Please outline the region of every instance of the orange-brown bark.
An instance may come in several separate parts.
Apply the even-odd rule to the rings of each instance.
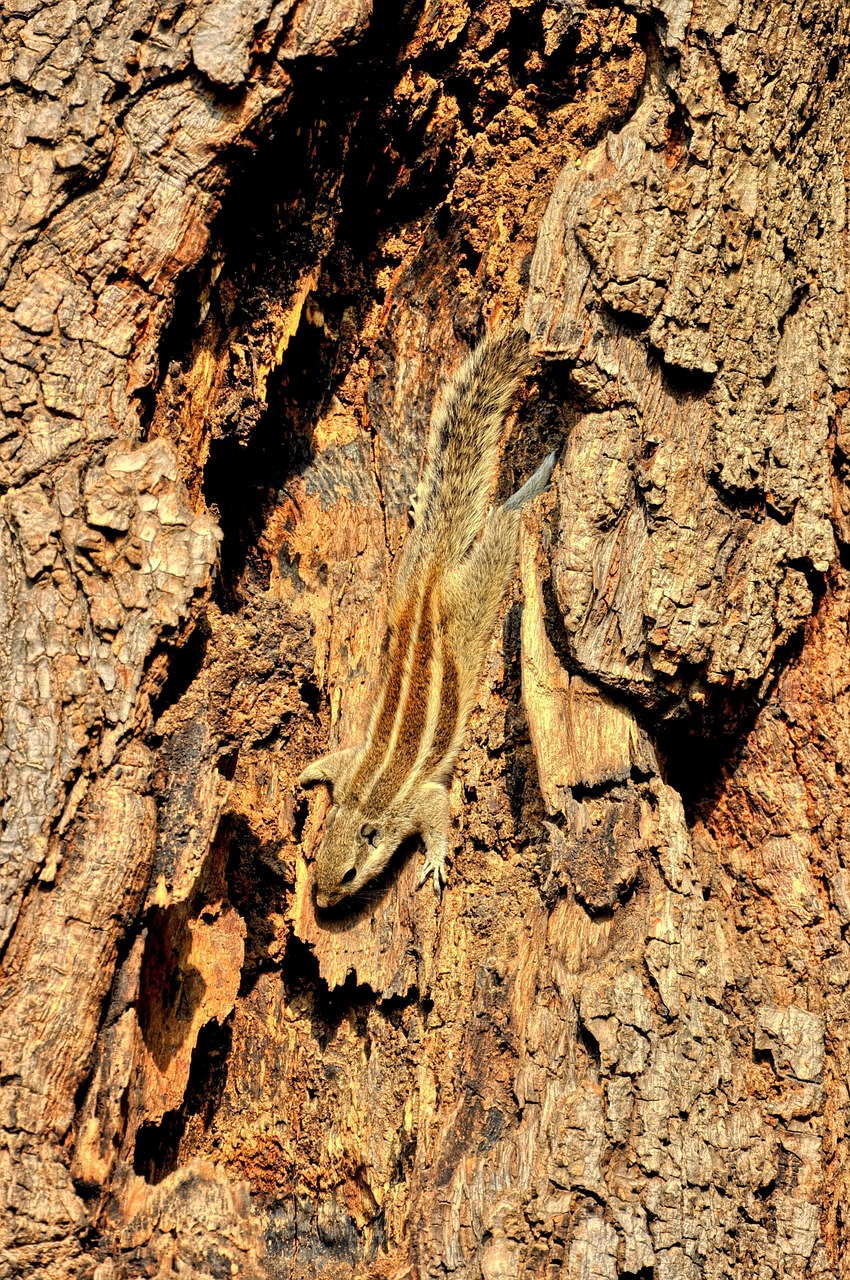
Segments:
[[[0,1275],[124,1280],[134,1276],[601,1278],[844,1277],[848,1258],[847,1053],[850,906],[845,262],[848,8],[814,4],[591,7],[526,0],[376,8],[351,0],[223,0],[169,7],[6,5],[2,299],[0,318],[4,809],[0,1013]],[[294,782],[308,759],[361,738],[377,685],[387,600],[436,385],[487,322],[523,318],[538,358],[505,453],[505,495],[554,447],[560,456],[552,491],[524,521],[520,561],[452,788],[454,851],[444,898],[416,885],[421,851],[405,849],[367,899],[331,916],[314,909],[311,862],[328,802],[307,800]]]

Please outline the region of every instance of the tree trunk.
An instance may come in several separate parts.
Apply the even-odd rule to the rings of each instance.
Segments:
[[[370,5],[366,0],[199,0],[194,4],[6,0],[0,337],[4,807],[0,1001],[1,1277],[341,1277],[609,1280],[850,1277],[850,949],[850,531],[845,172],[850,8],[821,1],[591,4],[493,0]],[[421,851],[402,853],[365,902],[330,917],[314,910],[311,865],[328,800],[303,796],[295,780],[311,757],[362,737],[378,680],[388,592],[436,387],[483,325],[522,318],[538,358],[506,450],[502,492],[510,492],[553,447],[560,457],[551,491],[524,517],[520,561],[452,788],[454,850],[446,893],[417,888]]]

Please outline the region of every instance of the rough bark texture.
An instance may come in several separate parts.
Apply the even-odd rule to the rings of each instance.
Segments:
[[[496,0],[371,5],[368,0],[4,1],[0,311],[3,874],[0,896],[0,1277],[293,1277],[840,1280],[850,1274],[850,949],[850,526],[846,288],[849,7],[820,0],[639,0],[619,6]],[[416,887],[419,852],[400,855],[368,900],[330,918],[315,913],[310,866],[327,803],[298,793],[294,779],[312,755],[360,736],[374,695],[392,561],[404,537],[432,397],[443,371],[473,343],[483,318],[524,318],[538,361],[505,457],[506,493],[553,447],[560,452],[554,487],[524,520],[520,566],[453,788],[455,852],[444,900]]]

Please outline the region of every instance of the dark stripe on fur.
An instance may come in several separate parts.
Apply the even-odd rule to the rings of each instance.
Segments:
[[[434,612],[433,589],[436,575],[432,572],[425,584],[420,620],[414,645],[410,672],[404,704],[400,711],[401,731],[386,766],[366,802],[367,812],[372,816],[380,815],[398,793],[411,773],[421,747],[426,729],[429,691],[434,674],[432,667],[434,652]]]
[[[444,649],[443,660],[443,674],[439,712],[434,738],[424,766],[423,777],[428,778],[446,757],[451,747],[459,725],[460,711],[460,696],[458,667],[451,655]]]
[[[410,646],[416,609],[416,596],[410,595],[400,611],[395,632],[390,641],[388,657],[389,666],[387,678],[383,688],[383,699],[371,742],[360,763],[351,785],[350,794],[355,800],[361,791],[372,779],[386,757],[402,694],[405,663]]]

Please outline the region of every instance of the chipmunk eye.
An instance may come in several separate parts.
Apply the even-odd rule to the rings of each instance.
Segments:
[[[352,866],[341,876],[341,883],[345,884],[350,882],[355,878],[356,872],[356,867]]]
[[[361,827],[360,834],[363,839],[374,845],[376,842],[378,835],[378,831],[376,827],[368,823],[366,823]]]

